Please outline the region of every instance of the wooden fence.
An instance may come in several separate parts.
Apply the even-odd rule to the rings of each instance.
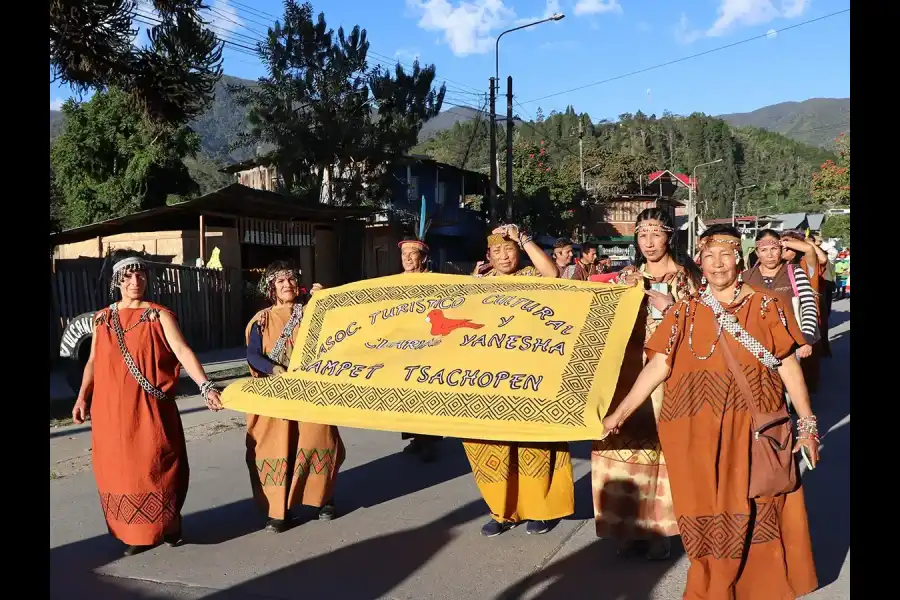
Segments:
[[[187,341],[195,352],[238,346],[243,344],[244,324],[241,319],[242,291],[241,271],[234,269],[219,270],[158,263],[148,263],[148,300],[161,304],[175,313]],[[51,300],[51,356],[58,356],[61,337],[68,323],[79,315],[95,311],[111,304],[109,267],[103,269],[103,261],[79,261],[57,261],[55,271],[50,274]]]

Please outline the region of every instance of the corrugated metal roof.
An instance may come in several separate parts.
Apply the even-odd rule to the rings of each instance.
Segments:
[[[367,207],[339,207],[314,204],[305,204],[280,194],[252,188],[236,183],[206,195],[178,204],[151,209],[60,232],[49,236],[51,246],[82,241],[95,237],[137,232],[195,228],[199,227],[199,222],[195,220],[200,214],[219,216],[230,218],[246,217],[251,218],[293,221],[333,221],[368,217],[376,211]]]

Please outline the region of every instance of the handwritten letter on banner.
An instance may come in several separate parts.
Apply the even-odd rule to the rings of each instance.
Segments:
[[[242,381],[227,387],[223,399],[226,408],[265,416],[350,427],[499,441],[567,441],[597,439],[603,436],[601,421],[613,396],[626,345],[632,333],[643,294],[638,288],[526,277],[475,278],[455,275],[419,274],[377,278],[317,292],[306,309],[287,375]]]

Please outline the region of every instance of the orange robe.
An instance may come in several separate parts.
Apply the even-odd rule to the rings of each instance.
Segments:
[[[748,499],[752,437],[750,413],[723,356],[720,345],[727,342],[749,382],[761,412],[772,412],[784,404],[784,386],[778,373],[763,366],[758,359],[723,332],[716,344],[717,325],[712,310],[693,299],[675,304],[645,347],[648,354],[665,353],[670,367],[658,429],[666,458],[680,533],[690,561],[684,600],[792,600],[814,591],[817,583],[802,487],[792,493],[771,498]],[[755,291],[751,296],[725,309],[736,316],[744,329],[778,358],[788,357],[804,339],[788,308],[767,291]],[[714,343],[715,349],[706,361],[698,358],[708,356]]]
[[[102,507],[110,533],[128,545],[153,546],[162,542],[165,534],[176,532],[180,526],[180,513],[188,490],[189,470],[184,433],[178,409],[173,394],[179,375],[180,365],[165,337],[157,312],[168,310],[152,303],[150,309],[119,309],[119,319],[125,332],[125,343],[139,370],[149,382],[169,396],[166,400],[157,400],[142,389],[128,370],[115,334],[109,323],[111,309],[103,309],[95,316],[96,332],[93,393],[90,408],[92,424],[92,453],[93,467]]]
[[[331,501],[336,477],[345,455],[345,450],[337,428],[333,426],[299,422],[247,414],[246,459],[255,501],[270,519],[285,519],[289,510],[298,503],[319,508]],[[291,308],[275,306],[256,314],[245,330],[248,344],[251,328],[259,323],[262,335],[263,352],[271,352],[291,317]],[[290,334],[284,354],[289,358],[300,329],[298,324]],[[255,377],[266,376],[251,368],[251,374]]]

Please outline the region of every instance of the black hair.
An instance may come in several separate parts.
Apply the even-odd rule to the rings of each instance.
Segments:
[[[771,237],[777,240],[781,240],[781,234],[777,231],[773,229],[761,229],[756,235],[755,240],[759,241],[767,237]]]
[[[558,238],[554,245],[554,250],[574,245],[573,244],[572,240],[565,238]]]
[[[725,235],[741,239],[740,234],[736,228],[728,224],[714,224],[705,230],[699,237],[701,240],[714,235]]]
[[[610,258],[610,256],[606,254],[603,254],[598,257],[598,260],[602,261],[603,260],[609,260]]]
[[[597,250],[598,246],[596,243],[587,241],[581,244],[582,255],[592,250]]]
[[[649,208],[640,212],[635,223],[635,230],[642,221],[653,220],[660,221],[663,226],[673,230],[668,233],[667,244],[667,252],[677,265],[683,267],[696,284],[700,281],[702,274],[695,262],[687,257],[685,253],[680,250],[676,242],[676,233],[672,219],[668,211],[658,208]],[[635,231],[635,253],[634,266],[639,269],[647,262],[646,257],[642,254],[637,238],[637,231]]]

